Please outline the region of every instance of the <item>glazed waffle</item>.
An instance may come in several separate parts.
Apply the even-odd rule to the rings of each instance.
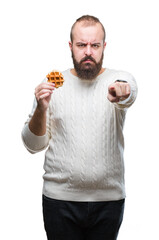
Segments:
[[[62,86],[64,81],[64,78],[61,72],[53,70],[53,71],[49,73],[46,77],[48,78],[48,82],[50,82],[55,83],[55,87],[57,88]]]

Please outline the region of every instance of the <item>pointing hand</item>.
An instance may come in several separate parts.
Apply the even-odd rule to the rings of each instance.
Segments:
[[[120,81],[117,81],[113,83],[114,84],[109,85],[108,90],[108,95],[107,97],[110,102],[118,102],[124,100],[129,97],[131,90],[129,83],[122,81],[124,82]]]

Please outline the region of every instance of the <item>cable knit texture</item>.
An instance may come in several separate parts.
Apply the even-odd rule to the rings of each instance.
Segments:
[[[23,141],[26,147],[30,152],[35,153],[44,149],[48,146],[45,154],[43,195],[56,199],[75,201],[102,201],[117,200],[125,198],[124,171],[124,163],[123,154],[124,146],[123,129],[126,111],[132,104],[135,100],[137,92],[137,88],[135,80],[132,75],[126,72],[107,69],[94,80],[82,80],[71,74],[70,69],[63,72],[65,81],[63,86],[54,90],[47,114],[47,133],[41,137],[34,135],[29,129],[28,124],[36,108],[36,102],[34,102],[33,109],[23,129],[22,134]],[[131,94],[127,99],[118,103],[112,103],[107,100],[108,86],[117,80],[125,80],[131,85]]]

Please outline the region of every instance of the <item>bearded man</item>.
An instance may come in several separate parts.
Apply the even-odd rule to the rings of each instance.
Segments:
[[[44,224],[48,240],[116,240],[123,218],[125,198],[124,169],[124,161],[123,157],[124,145],[123,129],[125,117],[128,108],[132,105],[136,98],[137,92],[137,86],[134,77],[128,72],[115,70],[107,68],[103,68],[103,63],[104,51],[106,46],[105,37],[105,30],[99,19],[93,16],[85,15],[76,20],[71,29],[69,46],[72,54],[74,68],[62,72],[65,80],[62,87],[55,89],[55,85],[45,80],[35,88],[35,100],[32,112],[26,122],[22,132],[22,138],[26,147],[32,154],[47,149],[45,153],[43,195],[43,208]]]

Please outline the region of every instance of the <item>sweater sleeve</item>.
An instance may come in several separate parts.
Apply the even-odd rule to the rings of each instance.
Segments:
[[[36,99],[35,98],[33,105],[33,107],[31,113],[28,118],[24,125],[23,129],[22,130],[22,135],[21,133],[23,143],[27,150],[31,153],[35,153],[39,152],[43,150],[48,146],[50,137],[49,117],[49,108],[47,111],[47,119],[46,134],[42,136],[38,136],[31,132],[31,130],[29,128],[29,123],[33,115],[37,105]]]
[[[135,102],[137,95],[138,90],[136,81],[134,77],[129,73],[121,71],[117,73],[116,74],[115,79],[118,80],[122,80],[127,81],[130,85],[131,90],[130,95],[128,98],[122,101],[120,101],[117,103],[112,103],[114,104],[116,108],[121,109],[126,109],[128,108]]]

